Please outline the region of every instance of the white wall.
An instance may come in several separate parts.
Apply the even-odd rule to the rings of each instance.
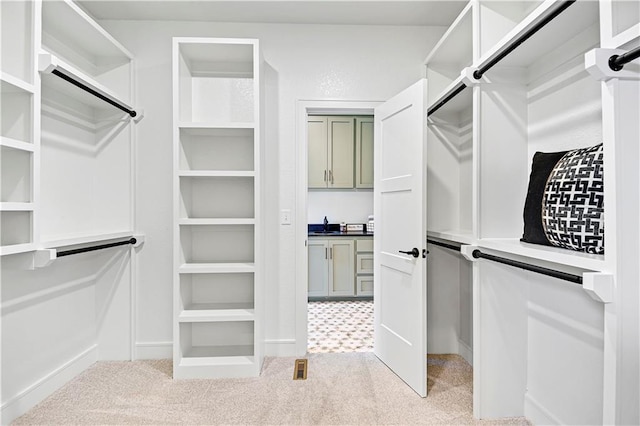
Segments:
[[[329,191],[319,190],[317,191],[309,191],[308,196],[308,223],[321,224],[326,215],[329,223],[367,223],[369,215],[373,214],[373,190],[333,190]]]
[[[171,101],[171,36],[247,37],[259,39],[267,68],[267,105],[267,136],[264,146],[267,156],[265,187],[267,204],[265,212],[267,231],[268,252],[266,278],[266,339],[272,346],[281,343],[293,351],[295,339],[295,287],[296,266],[292,261],[295,251],[294,226],[280,226],[279,209],[291,209],[295,219],[296,181],[296,100],[355,100],[372,101],[385,100],[422,77],[422,61],[445,29],[439,28],[380,26],[349,26],[205,23],[187,22],[105,21],[103,25],[137,57],[137,105],[145,109],[145,117],[137,126],[137,230],[146,235],[145,248],[140,252],[137,294],[137,358],[169,357],[172,337],[172,284]]]

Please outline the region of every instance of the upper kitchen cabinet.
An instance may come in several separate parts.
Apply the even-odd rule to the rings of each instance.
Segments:
[[[309,188],[354,188],[354,117],[321,117],[309,117],[308,121],[309,167],[309,179],[308,184]]]
[[[338,189],[373,188],[373,117],[335,116],[309,116],[308,121],[308,188],[313,189]]]
[[[373,140],[374,130],[374,122],[373,117],[356,117],[355,121],[356,125],[356,135],[355,146],[356,150],[355,161],[355,188],[373,188],[374,176],[374,167],[373,169],[374,159],[373,155],[374,151]]]

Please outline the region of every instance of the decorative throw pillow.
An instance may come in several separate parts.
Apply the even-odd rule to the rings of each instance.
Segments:
[[[599,254],[604,254],[604,227],[603,145],[599,144],[592,147],[557,153],[536,153],[533,159],[528,191],[524,212],[524,231],[522,241],[537,244],[551,245],[573,250]]]

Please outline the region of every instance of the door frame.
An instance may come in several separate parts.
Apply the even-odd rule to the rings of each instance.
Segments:
[[[295,350],[297,356],[306,355],[308,342],[308,312],[307,308],[308,298],[308,253],[307,249],[308,231],[307,227],[308,209],[307,189],[308,171],[308,159],[307,116],[311,114],[332,115],[369,115],[373,116],[375,108],[384,101],[313,100],[298,100],[296,104],[296,183],[296,199],[294,228],[295,240]]]

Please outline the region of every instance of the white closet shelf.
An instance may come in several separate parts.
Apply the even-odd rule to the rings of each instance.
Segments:
[[[180,363],[180,367],[206,367],[225,366],[244,365],[246,366],[254,364],[254,356],[223,356],[225,355],[216,356],[217,353],[224,354],[229,354],[236,353],[240,350],[245,350],[253,347],[249,346],[245,347],[231,346],[222,346],[220,347],[203,347],[191,348],[186,355],[181,358]]]
[[[500,65],[506,67],[527,67],[550,52],[549,47],[568,40],[574,37],[592,25],[597,24],[599,18],[598,2],[584,1],[577,1],[562,12],[542,29],[525,41],[521,48],[516,49],[500,61]],[[559,2],[547,0],[527,16],[488,51],[480,57],[472,67],[477,68],[488,62],[499,54],[517,38],[527,32],[546,17]]]
[[[480,239],[475,243],[480,249],[484,248],[502,252],[508,254],[516,255],[562,265],[595,271],[601,271],[606,269],[605,259],[603,255],[599,255],[573,251],[561,248],[555,247],[532,244],[522,242],[518,239]]]
[[[472,50],[472,20],[473,2],[469,2],[460,13],[425,59],[424,63],[455,63],[460,64],[462,68],[469,65],[473,61]]]
[[[185,263],[180,266],[178,272],[181,274],[216,273],[251,273],[255,272],[255,265],[252,263]]]
[[[255,225],[256,221],[254,218],[183,218],[178,221],[179,225],[189,226],[208,225]]]
[[[433,238],[463,244],[474,244],[476,240],[471,232],[467,231],[444,230],[442,231],[427,231],[427,236]]]
[[[3,136],[0,136],[0,146],[28,152],[34,152],[35,148],[34,144],[15,139]]]
[[[24,244],[19,244],[3,246],[0,246],[0,256],[3,256],[16,254],[32,252],[36,251],[36,245],[33,243],[22,243]]]
[[[0,211],[33,211],[35,208],[34,203],[28,202],[0,202]]]
[[[255,177],[255,171],[239,171],[231,170],[233,171],[221,170],[185,170],[177,173],[181,177]]]
[[[35,92],[35,87],[31,84],[13,76],[5,72],[0,72],[0,79],[1,83],[0,88],[1,93],[7,93],[26,92],[32,94]]]
[[[130,237],[139,237],[132,231],[120,231],[122,232],[117,232],[93,234],[85,234],[67,237],[68,238],[52,239],[43,239],[40,248],[49,249],[83,244],[98,243],[103,243],[110,240],[119,239]]]
[[[461,92],[439,109],[433,114],[444,113],[458,113],[472,107],[472,101],[473,91],[471,87],[466,87]],[[428,105],[428,109],[430,109],[446,98],[451,93],[455,90],[458,85],[462,83],[464,76],[461,75],[453,81]]]
[[[92,18],[71,0],[63,0],[59,1],[44,1],[42,7],[42,23],[43,33],[60,42],[70,44],[94,55],[98,51],[101,58],[108,58],[111,62],[116,61],[121,62],[130,60],[134,57],[130,52],[106,31]]]
[[[38,68],[42,76],[42,82],[48,86],[51,87],[88,106],[100,109],[114,109],[116,107],[68,82],[57,76],[52,74],[55,71],[59,72],[72,79],[80,83],[104,97],[130,110],[135,109],[123,97],[98,82],[93,78],[79,70],[53,54],[42,51],[38,57]]]
[[[185,131],[189,134],[207,136],[229,135],[229,131],[249,130],[253,130],[255,126],[253,122],[179,122],[178,127],[181,131]],[[252,133],[245,133],[249,136]]]
[[[640,23],[633,26],[614,36],[611,41],[611,45],[605,47],[612,48],[620,48],[628,43],[640,38]]]
[[[178,319],[179,322],[217,322],[240,321],[253,321],[255,317],[253,309],[205,309],[209,307],[204,304],[200,304],[204,306],[196,305],[194,307],[195,309],[184,310],[179,314]]]

